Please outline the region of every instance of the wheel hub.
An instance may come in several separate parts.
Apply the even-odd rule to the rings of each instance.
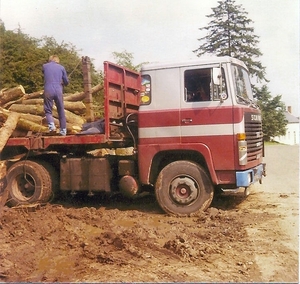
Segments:
[[[35,186],[33,178],[29,175],[25,174],[27,175],[20,175],[16,178],[15,193],[16,194],[18,194],[18,197],[25,200],[31,197],[34,193]]]
[[[194,180],[188,177],[176,177],[171,183],[171,196],[177,203],[186,205],[187,204],[191,203],[197,198],[198,190],[196,183]]]

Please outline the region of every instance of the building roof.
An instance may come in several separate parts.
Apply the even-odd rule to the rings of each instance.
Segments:
[[[286,119],[288,122],[289,123],[299,123],[299,118],[292,115],[290,112],[286,111],[285,114]]]

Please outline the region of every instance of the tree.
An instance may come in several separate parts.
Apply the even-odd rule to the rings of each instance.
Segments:
[[[0,67],[1,79],[0,83],[1,85],[1,89],[11,87],[17,85],[22,85],[28,91],[40,89],[42,82],[41,66],[43,57],[40,50],[38,50],[38,40],[30,37],[22,33],[20,27],[15,31],[6,31],[3,23],[1,21],[1,32],[0,36],[1,46],[0,53],[1,63]]]
[[[193,51],[199,56],[208,53],[212,53],[218,56],[231,56],[241,60],[245,63],[248,68],[251,75],[255,77],[260,81],[267,80],[265,77],[266,72],[260,61],[257,60],[262,54],[257,46],[259,37],[254,34],[254,28],[249,25],[253,23],[253,21],[246,17],[248,13],[243,9],[242,5],[236,5],[234,0],[224,0],[218,1],[219,5],[215,8],[211,8],[214,12],[206,17],[213,19],[209,22],[208,26],[200,28],[200,30],[207,30],[207,35],[199,39],[198,39],[201,43],[198,49]]]
[[[258,59],[262,54],[257,46],[259,37],[254,34],[254,28],[249,26],[254,22],[247,17],[248,14],[241,5],[236,5],[234,0],[220,0],[218,7],[212,8],[213,13],[206,16],[212,19],[207,26],[199,29],[207,31],[207,35],[199,39],[201,43],[198,49],[194,50],[198,57],[207,53],[211,53],[220,56],[231,56],[241,60],[245,63],[251,76],[256,78],[260,82],[264,81],[268,82],[265,76],[266,74],[265,68]],[[253,85],[256,95],[255,95],[262,112],[264,138],[268,141],[273,137],[285,134],[287,121],[285,119],[285,106],[281,99],[281,95],[278,95],[273,98],[265,85],[259,89]]]
[[[261,89],[256,88],[256,96],[258,100],[258,104],[261,110],[263,119],[263,126],[264,140],[269,141],[273,138],[277,136],[286,135],[286,129],[287,121],[285,117],[285,112],[286,108],[285,104],[281,100],[281,95],[279,95],[272,97],[266,85],[262,85]]]
[[[42,65],[47,62],[50,55],[55,54],[59,56],[61,64],[65,67],[70,79],[70,84],[63,90],[67,93],[72,93],[83,90],[83,77],[81,63],[81,57],[73,44],[63,42],[59,44],[54,38],[45,36],[40,39],[35,38],[23,33],[20,27],[14,31],[6,30],[3,22],[0,19],[0,62],[1,60],[0,69],[0,89],[13,87],[17,85],[22,85],[28,93],[43,90],[43,82]],[[92,62],[91,70],[92,82],[94,86],[101,82],[102,78],[101,74],[95,70],[93,63]]]
[[[125,50],[122,52],[113,52],[112,54],[115,60],[116,60],[116,64],[120,65],[127,68],[138,72],[141,68],[142,64],[147,63],[145,62],[141,63],[137,65],[134,65],[133,62],[133,54]]]

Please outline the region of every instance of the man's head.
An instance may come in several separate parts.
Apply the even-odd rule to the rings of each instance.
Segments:
[[[51,55],[49,58],[49,62],[53,61],[54,62],[59,63],[60,61],[58,56],[56,55]]]

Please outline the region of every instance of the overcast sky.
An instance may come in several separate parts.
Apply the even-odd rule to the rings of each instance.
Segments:
[[[96,68],[102,70],[102,61],[107,60],[113,61],[112,52],[121,52],[125,50],[133,54],[136,65],[142,62],[159,62],[197,58],[193,52],[199,45],[197,39],[205,35],[198,29],[207,25],[210,19],[205,16],[212,13],[211,8],[218,6],[218,0],[153,0],[149,1],[137,0],[0,0],[0,19],[4,22],[6,30],[14,30],[20,26],[23,33],[33,37],[53,36],[58,43],[64,42],[73,44],[79,50],[79,54],[95,59]],[[260,41],[258,46],[263,54],[259,59],[266,68],[269,89],[273,96],[281,93],[284,104],[292,106],[292,114],[299,116],[299,0],[236,0],[236,4],[241,4],[253,22],[254,33],[259,36]]]

